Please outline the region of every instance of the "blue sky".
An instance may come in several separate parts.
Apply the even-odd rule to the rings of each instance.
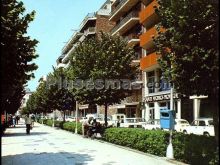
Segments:
[[[85,17],[89,13],[96,12],[102,5],[107,0],[22,0],[26,9],[28,13],[35,9],[36,13],[34,21],[29,24],[28,35],[33,39],[37,39],[39,42],[36,51],[39,56],[34,62],[40,67],[34,73],[36,77],[28,82],[28,87],[31,91],[35,91],[38,85],[38,81],[42,76],[47,74],[52,71],[52,65],[55,66],[56,64],[56,60],[61,53],[62,48],[69,39],[74,32],[73,30],[77,30],[80,24]]]

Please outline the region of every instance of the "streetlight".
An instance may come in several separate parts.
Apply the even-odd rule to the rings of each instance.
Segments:
[[[75,115],[76,123],[75,132],[77,135],[77,131],[78,117],[78,101],[76,101],[76,111]]]
[[[174,125],[170,130],[169,144],[166,151],[166,157],[172,159],[174,159],[174,155],[172,141],[172,132]],[[172,110],[174,110],[173,107],[173,92],[174,88],[172,84],[171,83],[170,96],[170,110],[174,111]],[[175,121],[175,118],[174,119]]]

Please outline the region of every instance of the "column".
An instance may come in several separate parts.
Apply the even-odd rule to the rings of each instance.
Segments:
[[[179,119],[181,119],[181,100],[178,100],[177,103],[177,109],[178,113],[176,114],[176,118]]]
[[[147,122],[150,118],[149,113],[149,104],[147,102],[145,105],[146,109],[145,107],[145,114],[144,112],[145,116],[144,117],[146,120]]]
[[[155,120],[156,119],[160,119],[160,107],[158,102],[155,102],[154,105]]]
[[[193,99],[193,110],[194,120],[199,118],[200,102],[201,101],[197,98]]]

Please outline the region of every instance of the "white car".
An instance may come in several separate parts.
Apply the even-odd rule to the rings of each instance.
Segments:
[[[211,118],[199,118],[201,119],[197,119],[192,122],[191,125],[186,127],[183,131],[183,133],[188,134],[207,135],[205,136],[215,136],[214,129],[213,119]]]
[[[190,126],[189,122],[187,120],[183,119],[175,119],[174,131],[179,132],[183,132],[184,129],[188,126]]]
[[[143,123],[143,128],[146,130],[154,130],[162,128],[160,126],[160,119],[151,119],[149,120],[148,121],[148,122],[144,124]]]
[[[67,121],[71,122],[76,121],[76,118],[74,117],[67,117],[66,116],[65,121]]]
[[[82,123],[83,122],[88,119],[86,118],[88,117],[81,117],[79,121],[80,122]]]
[[[120,127],[133,128],[142,128],[143,123],[139,122],[138,118],[126,118],[122,119],[122,120],[120,124]]]

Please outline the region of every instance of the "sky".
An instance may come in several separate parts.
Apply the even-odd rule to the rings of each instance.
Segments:
[[[27,33],[31,38],[39,41],[39,42],[36,48],[36,53],[40,56],[36,59],[32,61],[38,65],[38,69],[34,73],[36,78],[29,80],[27,88],[28,88],[32,91],[35,91],[38,85],[38,81],[43,75],[47,75],[48,73],[53,71],[52,66],[56,66],[56,59],[61,55],[61,51],[65,44],[70,38],[75,31],[73,31],[79,29],[80,24],[88,13],[96,12],[103,5],[106,0],[22,0],[26,9],[25,13],[29,13],[34,10],[36,11],[35,19],[30,23]]]

